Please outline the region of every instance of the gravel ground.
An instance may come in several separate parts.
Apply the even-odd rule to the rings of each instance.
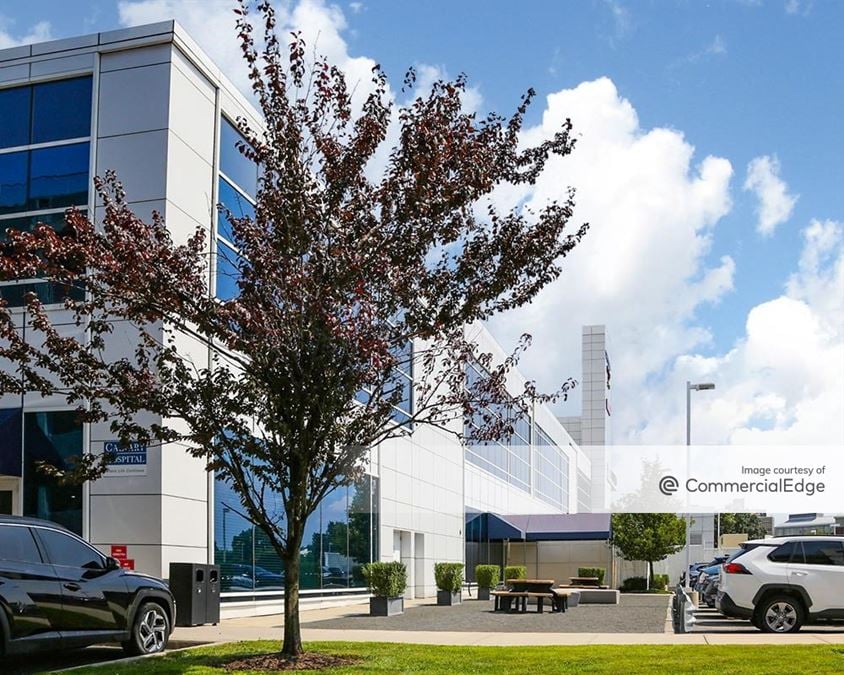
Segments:
[[[408,608],[403,615],[391,617],[372,617],[363,613],[340,618],[306,623],[306,628],[352,630],[451,631],[460,632],[547,632],[580,633],[663,633],[670,599],[670,595],[621,595],[620,605],[602,605],[598,604],[580,605],[563,614],[548,612],[547,607],[541,615],[529,606],[526,614],[514,613],[492,612],[492,601],[466,600],[459,606],[439,607],[434,603]]]

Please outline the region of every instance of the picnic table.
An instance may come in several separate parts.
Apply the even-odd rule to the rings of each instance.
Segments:
[[[600,587],[600,581],[599,577],[570,577],[570,586],[580,586],[593,587],[597,588]]]
[[[526,612],[527,599],[535,599],[537,603],[537,612],[542,614],[544,607],[544,601],[549,599],[552,611],[565,612],[567,608],[568,592],[563,589],[554,589],[555,580],[520,579],[510,579],[505,582],[507,590],[493,591],[495,611],[511,611],[515,600],[515,611]]]

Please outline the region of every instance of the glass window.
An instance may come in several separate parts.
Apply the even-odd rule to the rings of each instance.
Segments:
[[[25,461],[23,493],[24,501],[24,515],[55,522],[78,534],[82,534],[82,485],[61,485],[54,479],[44,474],[38,467],[38,462],[46,462],[61,469],[71,468],[74,457],[80,456],[83,452],[82,425],[75,411],[25,413],[24,418],[24,457]]]
[[[26,210],[29,157],[29,152],[15,152],[17,153],[0,154],[0,213],[9,213]]]
[[[81,285],[69,285],[52,282],[43,282],[36,281],[24,283],[11,283],[0,285],[0,298],[4,299],[10,307],[22,307],[26,304],[25,295],[30,292],[34,292],[42,304],[46,305],[55,304],[63,304],[66,299],[83,300],[85,292]]]
[[[86,205],[88,200],[89,143],[76,144],[33,150],[31,154],[30,167],[28,210],[35,210]]]
[[[65,228],[65,211],[61,211],[35,216],[26,216],[13,218],[9,218],[0,220],[0,242],[7,238],[7,230],[11,229],[32,232],[39,223],[45,224],[60,232]]]
[[[258,165],[243,155],[237,146],[238,142],[246,142],[243,137],[231,122],[222,117],[221,132],[220,161],[220,170],[243,191],[254,199],[257,195]]]
[[[220,203],[230,211],[234,217],[240,218],[247,217],[255,219],[255,207],[241,193],[236,190],[224,179],[220,177],[219,184],[219,193],[218,198]],[[233,236],[231,224],[225,212],[221,212],[218,221],[218,235],[226,238],[229,242],[236,243]]]
[[[241,258],[233,249],[218,240],[217,245],[216,272],[216,297],[222,300],[230,300],[236,298],[240,293],[238,282],[240,278],[240,272],[238,265]]]
[[[226,483],[220,480],[215,480],[215,563],[220,565],[221,577],[221,590],[226,591],[240,591],[253,590],[255,584],[253,558],[256,549],[255,534],[256,529],[250,521],[241,514],[243,510],[236,492]]]
[[[38,534],[45,547],[47,556],[52,564],[62,566],[95,569],[102,569],[104,565],[103,556],[97,552],[93,548],[81,541],[66,534],[53,530],[38,528]]]
[[[92,96],[92,77],[86,77],[62,80],[33,85],[32,100],[32,143],[38,143],[90,136],[90,131]]]
[[[22,410],[17,408],[0,409],[0,450],[0,475],[13,476],[21,476],[22,466],[21,462],[22,454],[21,446],[22,442]]]
[[[29,144],[30,132],[30,109],[31,87],[26,86],[0,90],[0,128],[0,148],[6,148],[25,145]]]
[[[791,559],[794,548],[794,543],[786,543],[777,548],[769,554],[768,558],[771,562],[780,563],[788,563]]]
[[[27,527],[0,525],[0,560],[28,563],[42,563],[41,557],[30,529]]]
[[[844,549],[841,542],[826,540],[818,541],[804,541],[802,544],[805,564],[812,565],[844,566]]]

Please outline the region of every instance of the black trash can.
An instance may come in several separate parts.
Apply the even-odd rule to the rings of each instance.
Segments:
[[[207,605],[206,598],[208,594],[208,565],[196,563],[170,563],[169,574],[169,585],[176,603],[176,615],[175,626],[186,627],[200,625],[207,623]],[[219,570],[216,577],[219,579]],[[219,582],[215,585],[219,588]]]
[[[206,581],[205,604],[206,608],[205,617],[205,623],[215,624],[219,623],[220,617],[220,569],[218,565],[206,565]]]

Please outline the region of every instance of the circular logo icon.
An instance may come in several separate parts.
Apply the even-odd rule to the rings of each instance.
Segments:
[[[666,475],[659,480],[659,488],[662,493],[667,496],[670,496],[677,492],[679,488],[679,482],[674,476]]]

